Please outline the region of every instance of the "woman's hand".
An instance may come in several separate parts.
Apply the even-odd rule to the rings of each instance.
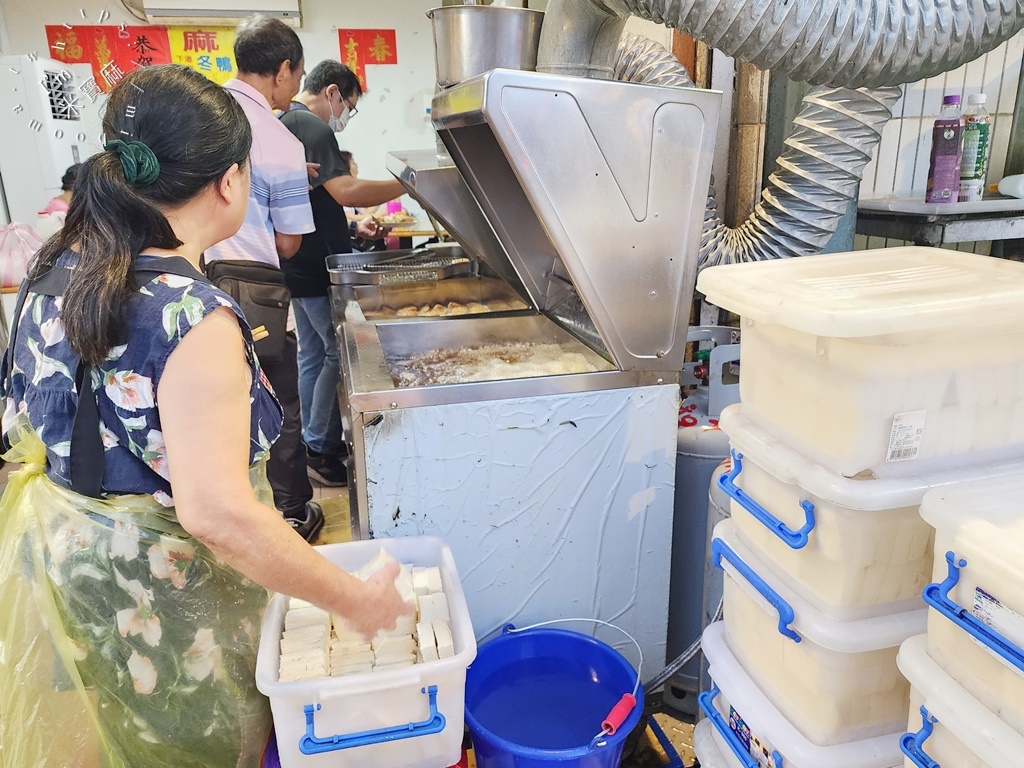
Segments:
[[[395,581],[400,571],[399,563],[391,562],[383,567],[367,580],[363,586],[362,595],[351,612],[346,612],[344,617],[348,625],[369,640],[380,630],[394,630],[399,617],[413,612],[415,608],[412,604],[404,601],[395,587]]]

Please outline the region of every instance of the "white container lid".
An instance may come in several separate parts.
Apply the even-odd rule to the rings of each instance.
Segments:
[[[967,97],[967,104],[985,104],[987,100],[986,94],[981,93],[979,94],[972,94]]]
[[[840,621],[822,612],[772,574],[768,566],[748,547],[739,538],[733,520],[724,520],[714,528],[714,538],[720,539],[776,593],[793,609],[794,617],[790,627],[803,639],[833,652],[856,654],[899,646],[910,636],[926,631],[928,610],[922,602],[922,609],[851,621]],[[725,571],[763,610],[774,618],[778,618],[778,612],[758,590],[727,558],[723,556],[722,563]]]
[[[742,404],[728,406],[721,414],[719,426],[729,437],[733,448],[756,463],[781,483],[792,484],[821,499],[849,509],[867,511],[894,509],[919,505],[927,492],[937,487],[1001,476],[1024,474],[1024,459],[993,464],[986,464],[891,478],[849,478],[831,471],[791,448],[771,433],[756,424],[748,417]]]
[[[992,560],[1016,571],[1024,568],[1024,511],[1021,506],[1024,495],[1024,472],[1009,476],[986,479],[932,490],[925,495],[921,507],[921,515],[933,528],[955,536],[957,546],[969,545],[976,550],[987,552]]]
[[[709,626],[703,634],[702,649],[709,663],[709,674],[744,721],[760,738],[768,740],[783,757],[786,765],[820,768],[889,768],[903,764],[899,744],[900,733],[826,747],[815,745],[802,735],[776,707],[745,672],[739,662],[728,647],[723,622],[718,622]]]
[[[937,248],[903,247],[714,266],[700,273],[696,287],[711,303],[757,322],[779,325],[817,336],[853,338],[984,325],[994,327],[994,334],[1009,335],[1020,333],[1024,317],[1024,263]]]
[[[903,674],[923,697],[926,709],[949,731],[989,766],[1019,766],[1024,752],[1024,738],[963,688],[927,654],[927,635],[920,635],[908,639],[902,646],[897,657],[897,665]]]

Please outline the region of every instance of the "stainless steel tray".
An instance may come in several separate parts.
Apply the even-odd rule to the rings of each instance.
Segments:
[[[327,257],[327,265],[332,285],[375,285],[384,286],[436,281],[473,274],[476,264],[458,246],[443,248],[429,248],[362,254],[336,254]]]

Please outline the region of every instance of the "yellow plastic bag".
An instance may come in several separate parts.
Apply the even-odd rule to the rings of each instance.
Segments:
[[[58,486],[45,477],[45,448],[25,420],[5,459],[26,464],[12,476],[0,505],[0,768],[161,768],[258,766],[271,729],[268,703],[255,689],[254,672],[260,625],[268,597],[265,590],[223,564],[180,527],[170,511],[146,495],[104,501],[86,498]],[[271,497],[263,464],[253,468],[254,486],[262,499]]]

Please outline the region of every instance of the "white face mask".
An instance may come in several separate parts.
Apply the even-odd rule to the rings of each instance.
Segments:
[[[330,97],[327,97],[331,114],[328,123],[331,130],[336,133],[342,132],[345,128],[350,118],[350,110],[347,105],[343,105],[342,111],[340,116],[335,116]]]

